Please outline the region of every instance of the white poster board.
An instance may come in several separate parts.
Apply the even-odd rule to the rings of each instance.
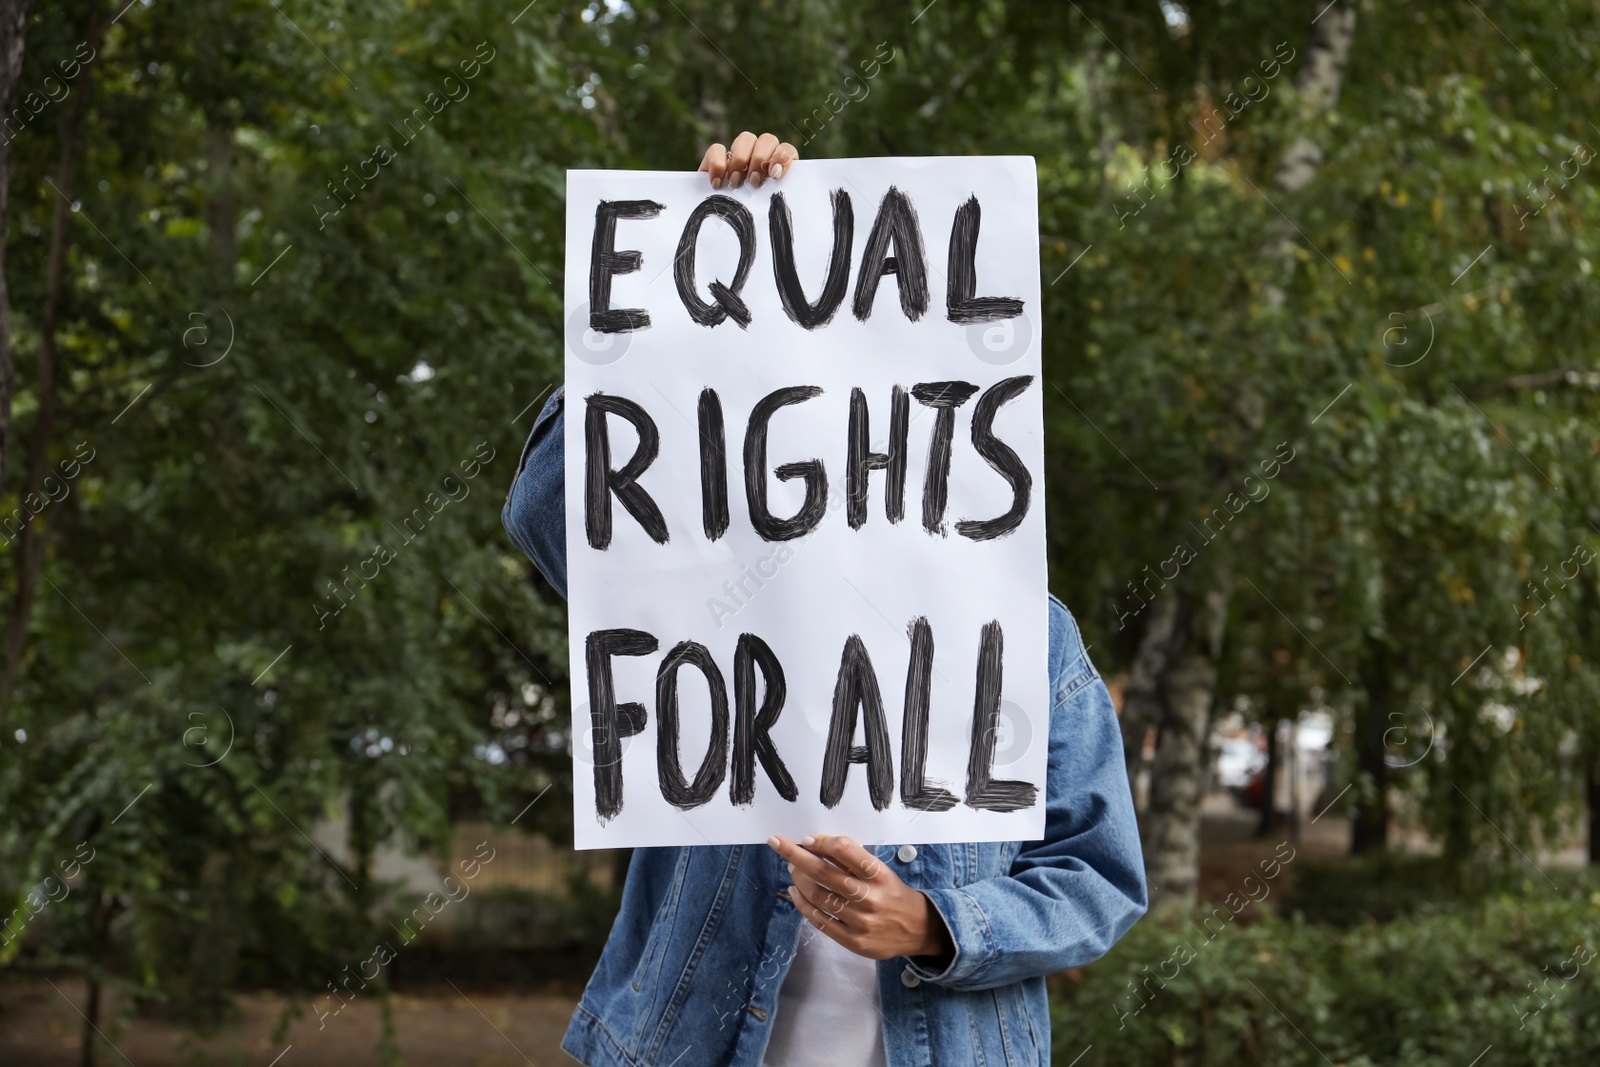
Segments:
[[[713,191],[704,173],[568,171],[566,278],[566,521],[572,674],[575,837],[577,848],[758,843],[771,835],[848,834],[865,843],[1025,840],[1042,837],[1049,719],[1037,201],[1032,157],[802,160],[778,182]]]

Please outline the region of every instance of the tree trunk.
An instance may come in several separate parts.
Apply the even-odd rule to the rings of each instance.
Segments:
[[[1144,839],[1145,864],[1155,900],[1182,901],[1193,897],[1198,887],[1201,784],[1207,730],[1215,691],[1216,663],[1220,652],[1227,605],[1226,583],[1221,583],[1200,597],[1180,592],[1167,666],[1161,680],[1161,716],[1153,765]]]
[[[1270,835],[1280,826],[1276,808],[1276,795],[1278,779],[1281,772],[1282,753],[1279,738],[1279,733],[1283,720],[1275,714],[1271,714],[1265,724],[1267,743],[1267,760],[1262,779],[1262,803],[1255,836],[1261,839]]]
[[[92,974],[87,976],[87,998],[84,1013],[84,1024],[82,1028],[80,1060],[81,1067],[95,1067],[96,1040],[101,1004],[102,985]]]
[[[1389,821],[1387,802],[1388,768],[1385,740],[1392,708],[1392,666],[1387,648],[1375,640],[1370,646],[1363,681],[1368,704],[1356,723],[1355,745],[1358,767],[1358,782],[1355,790],[1356,808],[1351,827],[1351,854],[1361,855],[1386,849]]]
[[[1323,0],[1317,0],[1316,7],[1322,10],[1312,23],[1302,64],[1297,72],[1294,84],[1306,117],[1333,109],[1337,103],[1353,38],[1356,16],[1355,4],[1349,3],[1324,5]],[[1274,179],[1275,187],[1287,192],[1295,192],[1309,183],[1322,159],[1321,148],[1302,134],[1285,153]]]
[[[1308,120],[1319,112],[1331,109],[1337,102],[1353,36],[1356,14],[1354,5],[1349,3],[1324,6],[1320,1],[1315,5],[1323,10],[1311,23],[1304,58],[1295,78],[1295,89],[1300,95],[1303,119]],[[1321,149],[1301,134],[1285,153],[1273,181],[1275,188],[1286,193],[1296,193],[1310,182],[1321,159]],[[1277,225],[1279,240],[1276,254],[1283,267],[1283,286],[1267,285],[1263,295],[1271,306],[1281,306],[1285,298],[1284,288],[1293,276],[1296,261],[1293,252],[1297,234],[1292,223],[1283,218]]]
[[[1287,838],[1292,841],[1299,841],[1302,816],[1302,803],[1300,787],[1303,777],[1302,756],[1300,744],[1299,712],[1289,721],[1287,762],[1286,766],[1288,779],[1286,822]]]
[[[1214,697],[1216,668],[1225,620],[1228,583],[1223,580],[1202,598],[1180,606],[1173,650],[1161,683],[1163,709],[1152,776],[1144,840],[1146,864],[1156,896],[1170,900],[1192,897],[1198,885],[1200,779],[1206,727]],[[1337,100],[1356,22],[1353,4],[1329,7],[1318,1],[1318,14],[1312,21],[1304,60],[1295,82],[1308,116],[1331,108]],[[1321,151],[1303,136],[1284,155],[1273,184],[1284,192],[1296,192],[1312,179]],[[1285,223],[1279,255],[1284,264],[1285,286],[1293,274],[1292,227]],[[1282,305],[1285,290],[1269,286],[1265,296],[1273,305]]]
[[[6,278],[6,247],[8,239],[9,189],[11,166],[11,138],[0,128],[0,187],[0,493],[4,489],[11,431],[12,396],[14,375],[10,340],[11,332],[9,290]],[[10,115],[23,64],[28,0],[0,0],[0,116]],[[8,736],[5,726],[8,698],[0,684],[0,739]]]
[[[13,374],[10,341],[10,307],[5,265],[12,137],[0,128],[0,174],[0,488],[5,484],[11,419]],[[28,0],[0,0],[0,117],[11,113],[23,64]],[[0,705],[0,727],[3,727],[4,708]]]
[[[1591,763],[1586,779],[1586,803],[1588,819],[1588,863],[1592,866],[1600,866],[1600,764]]]
[[[236,238],[237,224],[237,195],[233,140],[235,125],[225,101],[218,101],[206,110],[206,137],[208,176],[205,212],[209,248],[215,272],[212,279],[215,294],[220,298],[232,292],[237,256]]]
[[[38,410],[29,451],[28,469],[21,498],[40,493],[50,468],[49,452],[56,419],[57,333],[76,172],[82,151],[89,99],[95,78],[95,68],[91,60],[82,73],[83,83],[73,101],[63,135],[52,215],[51,241],[46,268],[45,299],[40,321],[40,338],[36,378]],[[43,559],[43,522],[38,516],[22,526],[15,549],[17,585],[7,623],[0,680],[0,731],[18,675]],[[91,11],[86,36],[92,54],[98,55],[106,27],[101,9]]]
[[[203,862],[193,893],[194,908],[182,921],[183,928],[190,936],[187,965],[174,978],[175,994],[171,1002],[178,1018],[197,1027],[214,1026],[225,1020],[233,1006],[233,992],[237,979],[238,959],[250,920],[241,893],[249,879],[240,877],[241,861],[221,848],[211,850]]]
[[[1160,685],[1170,657],[1178,604],[1177,595],[1173,593],[1157,598],[1146,617],[1144,633],[1124,690],[1120,722],[1129,784],[1134,786],[1143,763],[1144,739],[1149,728],[1161,721]]]
[[[101,1013],[103,988],[99,977],[101,962],[112,921],[120,909],[115,896],[106,894],[97,885],[91,884],[88,889],[96,903],[89,913],[90,924],[87,959],[87,965],[84,969],[87,993],[80,1047],[80,1067],[94,1067],[97,1047],[96,1040],[100,1035],[99,1021]]]
[[[1476,846],[1474,831],[1481,825],[1482,817],[1481,813],[1482,805],[1470,798],[1452,778],[1449,782],[1450,789],[1442,794],[1445,807],[1443,841],[1443,854],[1447,859],[1458,863],[1467,861],[1473,858]]]

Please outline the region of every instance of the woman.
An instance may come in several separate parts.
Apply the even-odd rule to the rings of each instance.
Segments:
[[[967,1064],[1046,1065],[1050,1059],[1050,1027],[1044,975],[1099,958],[1144,912],[1147,904],[1143,866],[1115,711],[1066,608],[1049,601],[1051,708],[1044,840],[1028,842],[864,846],[824,833],[795,842],[776,836],[760,846],[648,848],[634,851],[616,921],[562,1046],[589,1065],[712,1065],[734,1067],[896,1067]],[[558,389],[535,422],[502,517],[508,533],[564,597],[566,586],[563,395]],[[714,190],[780,179],[799,158],[793,145],[745,132],[729,148],[713,143],[699,165]]]

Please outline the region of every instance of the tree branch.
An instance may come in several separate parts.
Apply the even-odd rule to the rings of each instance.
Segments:
[[[49,452],[54,432],[57,403],[57,334],[68,244],[69,215],[78,166],[84,147],[84,128],[96,69],[92,62],[85,67],[84,84],[73,104],[63,133],[58,173],[58,195],[54,198],[51,239],[46,268],[45,303],[41,316],[36,388],[38,409],[30,447],[26,478],[20,498],[24,500],[41,492],[50,468]],[[0,675],[0,734],[18,674],[44,556],[42,520],[35,516],[23,525],[16,540],[17,584],[6,626],[3,654],[3,671]],[[87,40],[97,56],[107,25],[98,3],[89,15]]]
[[[11,164],[11,144],[15,134],[1,130],[6,136],[0,143],[0,487],[3,487],[7,463],[12,405],[13,369],[10,339],[11,331],[9,294],[5,274],[6,221],[9,213],[8,207]],[[9,115],[23,66],[28,0],[0,0],[0,115]],[[3,706],[0,706],[0,721],[4,720]]]

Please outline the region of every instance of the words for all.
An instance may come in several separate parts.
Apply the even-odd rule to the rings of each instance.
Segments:
[[[755,798],[757,760],[780,797],[794,803],[799,791],[770,734],[785,704],[787,685],[781,664],[766,641],[748,632],[738,638],[734,658],[734,687],[731,723],[727,680],[706,645],[686,640],[674,645],[658,666],[655,688],[657,770],[662,797],[682,811],[710,802],[731,772],[730,798],[735,805],[749,805]],[[845,642],[834,690],[820,783],[820,802],[831,810],[842,800],[850,764],[865,764],[871,805],[881,812],[893,801],[895,778],[894,754],[877,674],[861,636],[852,634]],[[612,665],[614,657],[651,655],[659,648],[657,637],[641,629],[620,628],[591,631],[584,645],[593,737],[596,810],[602,821],[616,816],[623,808],[622,740],[643,732],[648,713],[641,702],[619,702]],[[982,627],[976,670],[976,692],[963,803],[972,808],[1006,813],[1033,807],[1038,789],[1031,783],[993,778],[993,762],[1001,708],[1003,633],[997,620]],[[916,618],[909,626],[910,647],[901,729],[899,799],[906,808],[935,812],[947,811],[959,802],[952,792],[925,776],[934,650],[933,632],[926,618]],[[692,780],[686,778],[680,756],[679,673],[688,666],[702,674],[710,696],[710,735],[705,755]],[[866,744],[852,744],[860,722]]]

